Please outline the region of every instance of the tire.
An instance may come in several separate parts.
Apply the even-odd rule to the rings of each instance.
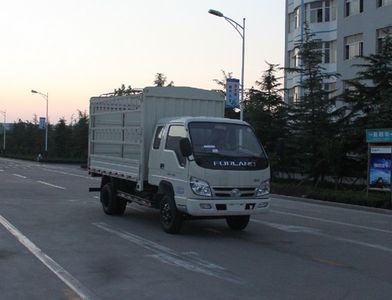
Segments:
[[[113,186],[112,183],[107,183],[102,187],[100,195],[100,201],[101,201],[104,212],[108,215],[123,215],[125,211],[127,202],[125,202],[127,201],[116,196],[116,191]]]
[[[183,218],[180,212],[177,210],[173,196],[169,194],[164,194],[161,200],[160,205],[160,219],[161,225],[164,231],[171,234],[175,234],[180,232],[182,226]]]
[[[244,216],[232,216],[226,217],[226,221],[230,229],[235,230],[242,230],[246,228],[249,222],[250,218],[249,214]]]

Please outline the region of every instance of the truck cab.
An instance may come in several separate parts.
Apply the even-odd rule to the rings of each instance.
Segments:
[[[266,212],[269,208],[269,190],[270,170],[267,157],[261,144],[256,137],[252,128],[245,122],[231,119],[208,117],[182,117],[159,120],[156,126],[149,154],[148,174],[148,184],[155,186],[164,187],[162,194],[168,198],[161,206],[161,213],[165,203],[167,212],[171,214],[169,222],[176,223],[174,219],[185,215],[193,217],[225,217],[230,227],[234,229],[243,229],[248,224],[250,215]],[[173,223],[167,226],[172,227]]]

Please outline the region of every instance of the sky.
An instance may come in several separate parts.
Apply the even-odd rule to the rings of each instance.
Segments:
[[[78,115],[78,110],[88,112],[90,97],[110,92],[124,84],[137,88],[152,86],[157,72],[163,73],[176,86],[188,86],[206,89],[217,89],[218,85],[212,79],[223,79],[222,70],[233,73],[234,78],[241,78],[241,63],[242,39],[232,26],[222,18],[207,13],[210,8],[220,11],[226,16],[241,24],[246,17],[245,36],[245,88],[253,87],[267,67],[266,62],[284,65],[284,0],[143,0],[0,0],[0,111],[6,111],[7,122],[33,120],[34,115],[44,118],[46,107],[45,97],[30,93],[32,89],[49,95],[49,123],[57,123],[60,118],[64,118],[69,122]]]

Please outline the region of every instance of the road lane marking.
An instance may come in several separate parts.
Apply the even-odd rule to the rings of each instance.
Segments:
[[[19,174],[13,174],[14,176],[24,179],[28,178],[27,177]]]
[[[334,221],[326,219],[314,217],[293,213],[285,212],[277,210],[272,209],[270,212],[278,214],[280,214],[298,217],[317,221],[339,225],[349,226],[350,227],[363,229],[380,232],[385,233],[392,234],[392,230],[387,230],[371,227],[359,225],[352,224],[338,221]]]
[[[308,227],[292,225],[281,224],[264,221],[262,221],[253,219],[250,221],[266,225],[270,227],[278,229],[286,232],[293,233],[300,233],[317,234],[321,234],[321,231],[318,229]]]
[[[43,167],[41,167],[42,169],[47,171],[50,172],[66,175],[82,178],[86,179],[95,180],[100,180],[100,178],[93,177],[89,176],[75,174],[62,171],[55,170]]]
[[[220,266],[202,259],[195,252],[179,253],[167,247],[128,232],[111,228],[108,224],[101,223],[91,223],[95,226],[103,230],[135,244],[154,253],[155,254],[147,255],[156,259],[163,263],[183,268],[187,270],[218,278],[227,281],[238,284],[245,284],[245,281],[239,277],[232,274],[224,268]]]
[[[330,235],[322,233],[321,230],[309,227],[290,225],[276,223],[258,220],[253,219],[250,221],[262,224],[280,230],[291,233],[304,233],[327,238],[356,245],[363,246],[380,250],[388,252],[392,252],[392,248],[389,248],[381,245],[364,242],[356,240],[339,237],[334,235]]]
[[[15,227],[2,216],[0,214],[0,222],[20,243],[26,248],[38,259],[51,271],[80,297],[80,298],[85,299],[94,299],[93,294],[76,279],[61,266],[57,263],[50,257],[47,255],[39,248],[25,236]]]
[[[4,170],[2,169],[0,169],[0,172],[4,172]]]
[[[39,183],[52,187],[64,190],[66,190],[66,188],[59,186],[55,185],[42,181],[36,181]]]

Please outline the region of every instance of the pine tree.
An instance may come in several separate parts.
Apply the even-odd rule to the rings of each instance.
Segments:
[[[322,60],[322,53],[320,49],[320,41],[313,38],[314,35],[310,32],[308,28],[305,28],[304,42],[298,44],[299,52],[301,63],[299,68],[287,68],[286,71],[291,72],[295,72],[300,75],[303,79],[300,86],[302,93],[298,101],[290,106],[289,119],[289,123],[290,135],[286,143],[286,153],[290,158],[292,168],[304,173],[310,178],[312,178],[315,185],[327,175],[331,171],[330,164],[332,163],[328,152],[325,151],[331,143],[333,141],[339,138],[339,131],[336,121],[342,111],[336,109],[335,103],[335,99],[330,97],[330,92],[324,89],[325,82],[334,77],[338,77],[338,74],[326,73],[324,68],[321,66]]]
[[[276,76],[278,65],[268,63],[268,69],[264,72],[260,81],[256,81],[256,85],[260,89],[252,88],[249,90],[245,104],[245,110],[244,112],[245,118],[252,126],[255,130],[258,137],[262,142],[267,152],[274,170],[280,169],[279,162],[283,159],[281,151],[282,151],[282,140],[286,135],[287,130],[286,126],[287,116],[287,109],[281,93],[279,80]]]

